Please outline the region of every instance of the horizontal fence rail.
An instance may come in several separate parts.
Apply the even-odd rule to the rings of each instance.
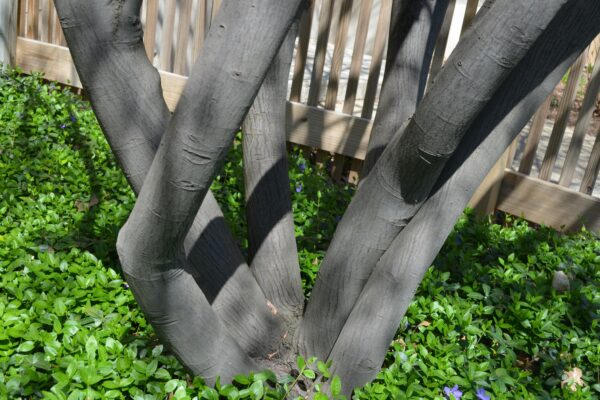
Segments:
[[[356,183],[366,151],[373,116],[377,109],[379,91],[383,77],[392,0],[313,0],[299,21],[299,32],[291,71],[287,119],[288,141],[315,150],[317,161],[330,168],[333,179]],[[585,223],[590,229],[600,230],[600,191],[597,184],[600,161],[600,133],[598,129],[598,93],[600,86],[600,64],[597,39],[579,58],[555,93],[545,102],[527,127],[497,163],[470,202],[484,212],[491,212],[496,208],[559,228],[575,229]],[[214,16],[222,2],[216,0],[148,0],[143,2],[142,17],[146,53],[161,75],[165,99],[172,110],[176,105],[192,65],[199,53]],[[25,71],[43,71],[47,78],[77,87],[81,86],[62,32],[52,0],[19,0],[15,63]],[[481,3],[477,0],[451,0],[434,52],[430,73],[433,78],[456,44],[460,36],[471,24]],[[538,207],[549,191],[559,200],[546,202],[547,207]],[[578,107],[576,122],[572,121],[575,102]]]

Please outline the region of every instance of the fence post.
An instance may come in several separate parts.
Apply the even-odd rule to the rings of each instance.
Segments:
[[[504,173],[510,154],[510,146],[502,155],[475,192],[469,203],[469,207],[473,208],[476,214],[482,216],[486,216],[494,213],[500,192],[502,181],[504,177]]]
[[[17,22],[17,15],[18,2],[14,0],[0,0],[0,63],[15,65],[16,61]]]

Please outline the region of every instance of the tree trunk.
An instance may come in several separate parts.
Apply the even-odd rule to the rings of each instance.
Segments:
[[[393,6],[385,73],[380,95],[378,108],[386,111],[376,113],[367,151],[367,155],[361,172],[365,178],[393,136],[414,113],[423,96],[435,43],[444,19],[449,0],[395,0]]]
[[[452,157],[437,182],[433,193],[403,231],[398,235],[378,263],[345,325],[330,356],[334,363],[334,372],[342,377],[345,393],[349,394],[354,387],[361,386],[375,377],[397,330],[400,320],[411,302],[418,285],[431,264],[467,203],[489,170],[530,119],[580,53],[600,31],[600,3],[570,1],[558,14],[524,58],[507,79],[468,130],[460,147]]]
[[[323,263],[300,327],[298,344],[302,352],[324,359],[328,356],[375,265],[397,235],[409,222],[426,199],[448,160],[456,149],[466,131],[505,79],[567,0],[499,0],[474,28],[465,35],[440,73],[435,83],[424,97],[415,114],[394,137],[381,156],[370,175],[364,180],[339,225]]]
[[[249,258],[251,269],[265,295],[277,309],[294,319],[300,315],[304,302],[295,236],[288,171],[286,140],[286,99],[289,74],[297,28],[295,23],[283,43],[242,126],[243,136],[244,178],[246,194],[246,212],[248,224]]]

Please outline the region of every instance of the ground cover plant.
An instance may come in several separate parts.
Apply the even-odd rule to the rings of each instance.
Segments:
[[[103,138],[89,105],[67,90],[42,82],[39,76],[25,76],[3,71],[0,80],[0,237],[0,398],[46,398],[50,399],[119,398],[153,399],[174,398],[283,398],[292,384],[308,390],[329,373],[323,364],[307,367],[305,360],[298,360],[298,377],[275,377],[265,372],[237,378],[233,385],[206,387],[200,378],[190,378],[171,354],[159,344],[121,276],[114,246],[117,233],[135,201]],[[589,399],[600,395],[600,346],[598,321],[600,269],[600,242],[590,231],[568,236],[512,218],[479,222],[468,212],[460,220],[420,286],[390,349],[383,368],[375,381],[354,394],[357,399],[422,398],[432,399],[541,398]],[[304,289],[309,293],[336,223],[352,194],[352,188],[335,187],[297,151],[291,153],[290,180]],[[242,221],[231,226],[242,248],[246,247],[242,191],[241,146],[237,141],[213,188],[229,221]],[[552,277],[558,269],[570,277],[570,290],[560,294],[551,288]]]

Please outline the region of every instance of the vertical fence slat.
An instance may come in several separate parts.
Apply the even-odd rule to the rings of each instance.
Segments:
[[[51,32],[49,20],[50,18],[50,4],[49,0],[39,0],[39,15],[38,22],[39,40],[44,42],[49,43],[51,39]]]
[[[537,150],[545,124],[550,106],[552,101],[553,96],[551,93],[533,117],[522,158],[521,159],[518,172],[528,175],[530,174]]]
[[[28,0],[27,7],[27,26],[26,37],[34,40],[37,36],[37,0]]]
[[[144,44],[147,56],[150,61],[153,62],[156,37],[156,30],[158,18],[158,0],[146,0],[147,5],[146,14],[146,23],[144,33]]]
[[[460,35],[462,36],[465,32],[471,25],[477,12],[479,0],[468,0],[466,8]]]
[[[372,4],[372,0],[362,0],[360,9],[355,41],[352,54],[352,57],[343,108],[343,113],[352,115],[353,113],[356,101],[356,96],[364,54],[366,41],[371,13]]]
[[[567,85],[560,103],[556,119],[552,131],[546,152],[540,169],[539,178],[546,181],[550,179],[554,165],[556,161],[557,157],[568,121],[568,117],[573,103],[586,56],[587,49],[577,60],[571,68]]]
[[[385,50],[391,17],[392,0],[381,0],[381,7],[378,19],[378,24],[376,32],[374,45],[369,73],[361,117],[371,119],[373,114],[375,101],[376,97],[381,69],[383,55]]]
[[[306,63],[313,17],[316,0],[310,0],[308,8],[303,13],[299,23],[298,42],[294,64],[293,78],[290,93],[290,100],[292,101],[299,102],[301,98],[302,88]]]
[[[200,0],[198,6],[198,10],[194,26],[194,41],[193,48],[192,65],[195,63],[198,56],[203,45],[205,37],[206,31],[207,5],[207,0]]]
[[[19,5],[19,9],[18,11],[19,15],[18,20],[18,35],[23,37],[26,36],[26,32],[27,26],[26,22],[27,16],[27,0],[19,0],[18,5]]]
[[[161,36],[162,36],[159,58],[160,60],[160,69],[162,70],[171,72],[172,68],[172,55],[173,37],[175,20],[176,10],[176,0],[167,0],[165,8],[165,22],[164,22]]]
[[[187,71],[187,55],[190,26],[190,19],[192,8],[192,0],[182,0],[179,15],[177,39],[177,47],[175,52],[174,73],[182,75],[185,75]]]
[[[580,192],[592,195],[595,184],[600,168],[600,128],[596,133],[596,138],[590,156],[580,187]]]
[[[332,59],[331,67],[326,95],[325,102],[325,108],[331,110],[335,110],[339,85],[340,76],[344,58],[347,39],[348,29],[352,12],[352,8],[353,0],[344,0],[339,10],[338,26]]]
[[[339,11],[338,26],[332,59],[331,67],[325,101],[325,109],[335,110],[337,101],[340,76],[344,58],[347,39],[348,29],[352,12],[352,8],[353,0],[343,0]],[[335,155],[331,175],[334,180],[340,180],[343,173],[346,157],[339,155]]]
[[[326,55],[326,51],[331,24],[331,19],[334,3],[332,0],[322,0],[320,14],[319,18],[318,35],[311,79],[307,104],[310,106],[316,106],[318,103]]]
[[[435,46],[429,74],[428,86],[432,84],[443,65],[445,52],[449,36],[450,29],[455,7],[456,0],[450,0],[444,18]]]
[[[600,53],[598,53],[590,79],[587,91],[581,106],[578,118],[567,154],[561,175],[559,180],[559,184],[567,187],[571,184],[578,160],[580,156],[583,143],[589,123],[595,110],[596,102],[600,88]]]
[[[211,12],[211,24],[214,19],[221,5],[222,0],[213,0],[213,2]]]

